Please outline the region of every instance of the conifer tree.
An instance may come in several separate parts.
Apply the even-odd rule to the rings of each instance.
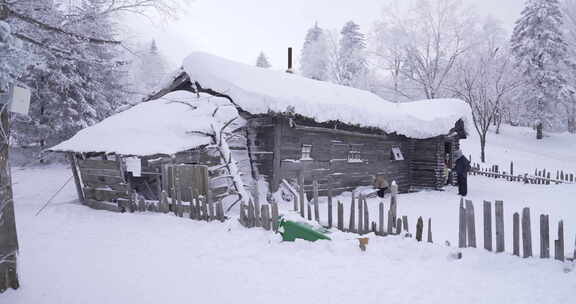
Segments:
[[[256,65],[257,67],[266,68],[270,68],[271,66],[266,55],[262,52],[261,51],[258,57],[257,56]]]
[[[366,80],[367,66],[365,51],[366,46],[365,37],[360,31],[360,26],[352,21],[348,21],[341,30],[341,36],[339,44],[338,69],[337,77],[336,81],[343,85],[363,88]]]
[[[327,44],[326,38],[323,30],[316,24],[308,30],[303,47],[301,51],[300,66],[300,70],[303,76],[314,79],[323,81],[328,79],[329,62]]]
[[[528,84],[526,89],[531,91],[525,95],[533,97],[526,99],[527,107],[532,119],[536,124],[537,132],[537,139],[543,139],[543,128],[550,125],[554,115],[553,108],[562,98],[562,92],[566,82],[561,72],[561,67],[567,64],[566,56],[567,46],[561,30],[563,22],[563,17],[557,0],[528,0],[520,18],[516,23],[511,40],[511,50],[516,62],[517,67],[522,71],[524,79]]]

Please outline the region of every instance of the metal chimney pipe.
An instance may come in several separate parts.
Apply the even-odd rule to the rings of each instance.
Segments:
[[[293,73],[293,56],[292,47],[289,47],[288,50],[288,68],[286,72],[289,73]]]

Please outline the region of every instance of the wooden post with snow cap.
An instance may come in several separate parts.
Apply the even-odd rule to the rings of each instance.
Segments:
[[[484,201],[483,209],[484,227],[484,248],[489,251],[492,251],[492,221],[491,206],[491,202],[487,201]]]
[[[466,214],[466,210],[464,206],[464,201],[462,197],[461,199],[459,209],[459,248],[466,248],[467,246],[467,237],[466,218],[467,220]]]
[[[523,251],[523,257],[525,258],[533,256],[532,251],[531,225],[530,218],[530,209],[526,207],[527,208],[523,208],[522,215],[522,229]]]
[[[549,216],[547,215],[541,214],[540,217],[540,257],[543,258],[548,258],[550,257],[550,253],[549,249],[550,245],[549,238]]]
[[[476,243],[475,222],[475,217],[473,204],[471,200],[466,200],[466,212],[467,216],[466,223],[467,229],[468,247],[471,247],[476,248]]]
[[[504,202],[500,200],[495,200],[495,217],[496,239],[496,252],[505,252],[505,244],[504,215],[503,206]]]

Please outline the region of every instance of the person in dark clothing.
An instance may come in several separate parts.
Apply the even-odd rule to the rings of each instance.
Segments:
[[[462,153],[459,149],[455,153],[455,160],[456,158],[454,170],[457,175],[458,190],[458,194],[462,196],[467,196],[467,178],[468,172],[471,169],[470,162]]]

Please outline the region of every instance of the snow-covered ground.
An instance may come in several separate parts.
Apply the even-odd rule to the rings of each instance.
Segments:
[[[514,127],[507,125],[502,125],[501,134],[495,134],[491,129],[487,139],[488,143],[486,149],[487,165],[499,165],[502,170],[509,172],[510,161],[514,161],[515,173],[533,173],[535,169],[555,170],[561,170],[576,174],[576,135],[567,133],[554,133],[546,134],[545,138],[537,141],[535,138],[535,131],[530,128],[522,127]],[[470,139],[462,141],[462,150],[466,156],[471,154],[473,162],[480,162],[480,143],[475,129],[470,129]]]
[[[240,302],[263,303],[496,303],[573,303],[576,286],[576,270],[567,272],[572,265],[549,260],[516,258],[508,254],[492,254],[479,249],[463,249],[463,259],[455,260],[448,257],[457,250],[443,245],[444,240],[455,240],[458,200],[453,188],[443,192],[424,192],[400,196],[399,214],[432,216],[435,244],[417,243],[413,239],[371,237],[366,253],[359,250],[355,234],[332,232],[332,241],[282,243],[278,235],[258,229],[244,229],[233,220],[223,224],[198,222],[169,215],[147,213],[119,214],[90,209],[76,204],[74,187],[71,182],[38,217],[33,215],[43,204],[70,176],[70,170],[64,167],[54,166],[41,169],[14,169],[16,211],[20,245],[20,275],[22,286],[18,291],[10,290],[0,296],[0,303],[20,304],[117,303],[223,303]],[[568,250],[573,247],[576,204],[571,199],[576,194],[573,186],[527,186],[475,177],[470,180],[471,199],[504,199],[508,218],[510,212],[526,205],[532,206],[533,212],[544,211],[551,214],[551,222],[561,215],[566,221]],[[411,217],[410,224],[412,230],[416,220]]]

